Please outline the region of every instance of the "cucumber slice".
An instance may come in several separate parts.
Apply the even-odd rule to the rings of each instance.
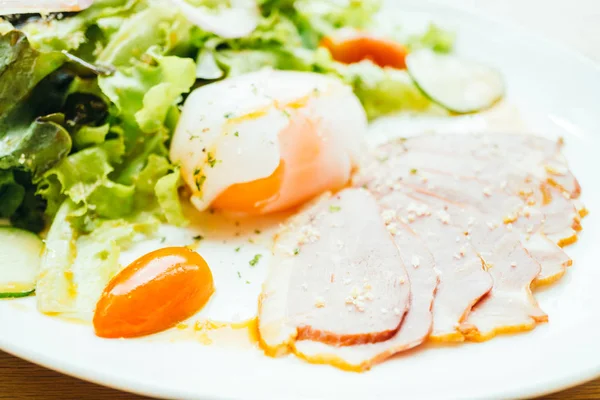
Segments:
[[[15,228],[4,226],[0,228],[0,298],[12,298],[28,296],[34,292],[43,248],[43,242],[38,236],[30,232]]]
[[[454,55],[436,53],[428,49],[423,49],[411,53],[407,56],[406,63],[408,71],[415,83],[426,96],[443,107],[453,112],[462,114],[476,112],[488,108],[503,97],[505,89],[502,76],[498,71],[490,67],[471,61],[462,59]]]

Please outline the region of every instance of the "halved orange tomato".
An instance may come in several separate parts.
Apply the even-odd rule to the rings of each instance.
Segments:
[[[402,69],[406,68],[405,60],[408,53],[406,47],[399,43],[364,32],[356,31],[354,32],[330,36],[323,38],[320,45],[328,49],[334,60],[347,64],[355,63],[364,60],[370,60],[377,65],[381,67],[390,67],[398,69]]]
[[[196,252],[184,247],[168,247],[148,253],[127,266],[110,281],[97,304],[93,320],[96,335],[107,338],[126,338],[142,336],[162,331],[171,327],[197,313],[207,302],[215,290],[211,271],[204,259]]]

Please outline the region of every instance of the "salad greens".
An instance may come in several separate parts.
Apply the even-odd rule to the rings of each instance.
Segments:
[[[367,61],[350,65],[335,63],[326,49],[318,47],[321,38],[343,27],[368,29],[379,6],[379,0],[324,1],[320,0],[257,0],[262,16],[255,31],[242,38],[226,39],[197,27],[166,0],[97,0],[90,9],[59,19],[30,19],[22,23],[0,20],[0,218],[10,218],[13,225],[39,233],[51,219],[70,220],[82,234],[105,228],[110,221],[134,221],[143,211],[176,225],[186,224],[178,194],[182,186],[178,168],[168,160],[168,145],[179,116],[179,106],[190,91],[213,80],[256,70],[266,66],[336,75],[353,86],[370,118],[402,110],[425,111],[432,104],[415,86],[405,71],[383,69]],[[454,36],[432,25],[423,36],[411,36],[405,44],[410,48],[429,48],[443,52],[451,50]],[[214,1],[189,1],[207,7],[213,6]]]

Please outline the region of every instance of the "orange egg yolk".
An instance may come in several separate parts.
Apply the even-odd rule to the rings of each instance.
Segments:
[[[335,147],[334,143],[328,142],[325,134],[319,134],[319,125],[300,113],[295,113],[291,118],[288,126],[278,134],[281,158],[278,168],[268,177],[245,183],[232,185],[219,195],[212,203],[213,208],[223,210],[253,214],[260,214],[285,210],[300,205],[326,190],[337,190],[346,185],[349,179],[349,168],[331,164],[331,160],[341,149]]]
[[[144,255],[125,268],[110,281],[97,304],[93,320],[94,329],[98,336],[108,338],[126,338],[147,335],[165,330],[190,317],[204,307],[214,291],[214,286],[212,274],[205,260],[197,253],[184,247],[167,247]]]

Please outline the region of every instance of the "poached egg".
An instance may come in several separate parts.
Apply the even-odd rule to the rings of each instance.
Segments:
[[[250,214],[262,214],[290,209],[303,203],[323,192],[343,188],[349,181],[353,170],[357,165],[363,139],[367,126],[366,114],[351,88],[335,78],[313,73],[268,70],[238,76],[201,87],[192,92],[185,102],[171,145],[170,154],[173,161],[180,164],[182,175],[191,192],[191,202],[200,212],[210,208],[226,211]]]

